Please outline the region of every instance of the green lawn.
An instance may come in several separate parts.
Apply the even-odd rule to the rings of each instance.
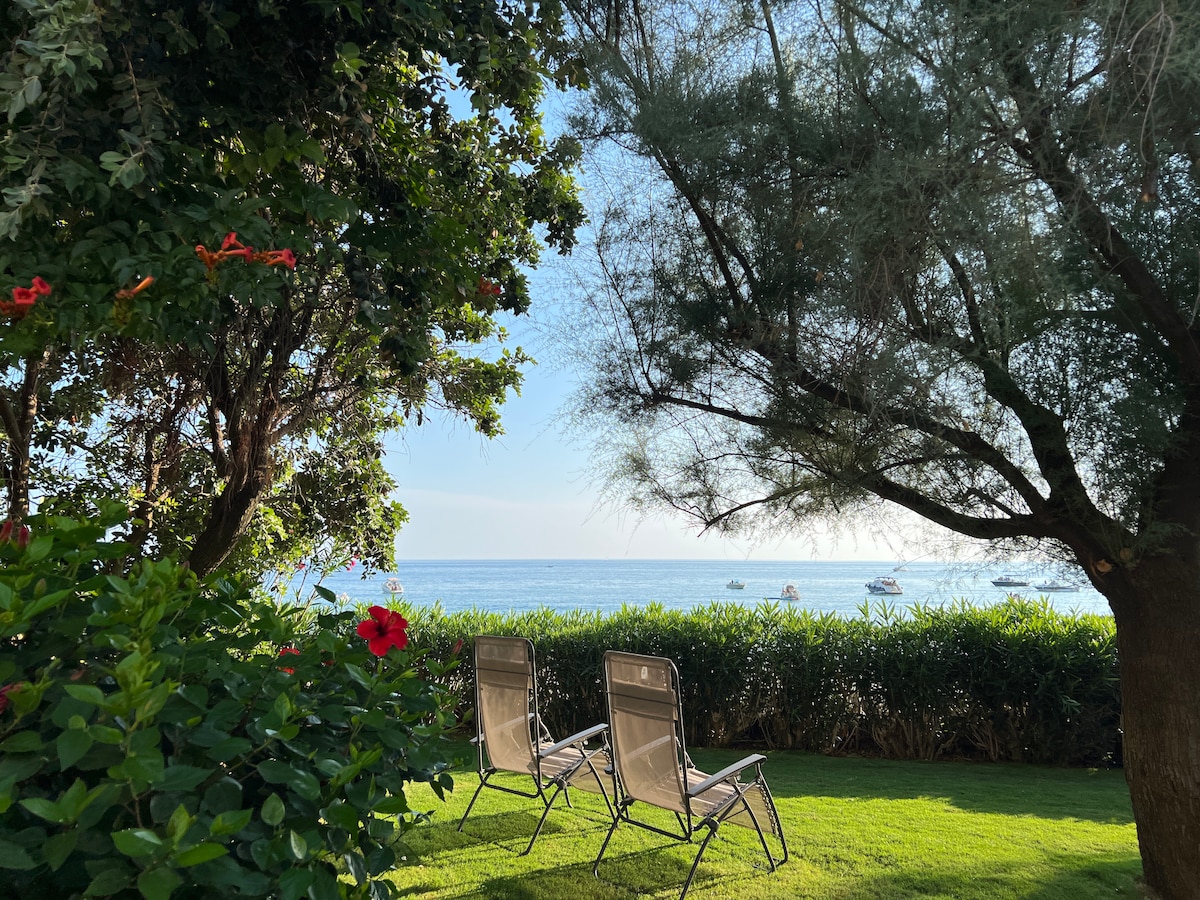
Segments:
[[[824,757],[780,751],[770,753],[764,770],[779,810],[792,857],[771,875],[752,831],[726,825],[708,848],[688,895],[689,900],[746,900],[750,898],[938,898],[1067,900],[1139,896],[1135,884],[1141,869],[1126,786],[1121,772],[960,763],[918,763]],[[417,898],[492,898],[510,900],[677,897],[696,849],[624,824],[618,830],[595,879],[590,868],[609,824],[603,802],[597,795],[574,791],[574,809],[558,801],[531,855],[520,856],[541,812],[539,802],[485,789],[461,834],[454,829],[478,781],[470,769],[456,773],[457,788],[445,804],[421,785],[409,795],[413,807],[432,810],[432,821],[406,833],[399,848],[403,858],[392,876],[402,896]],[[711,772],[740,757],[735,751],[694,751],[696,765]]]

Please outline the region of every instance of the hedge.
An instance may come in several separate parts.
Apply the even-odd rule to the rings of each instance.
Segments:
[[[1120,696],[1114,624],[1110,616],[1057,613],[1045,600],[1012,599],[987,608],[958,603],[945,607],[874,607],[851,619],[767,603],[754,608],[718,603],[682,612],[655,605],[627,606],[612,614],[549,610],[504,614],[478,609],[447,614],[438,608],[408,610],[412,640],[442,658],[461,640],[464,664],[454,672],[452,686],[469,712],[473,699],[471,639],[478,634],[509,634],[530,637],[536,646],[541,710],[546,723],[558,737],[605,719],[602,674],[603,651],[615,649],[670,657],[680,669],[687,740],[694,746],[748,745],[912,759],[968,758],[1082,766],[1121,765]]]

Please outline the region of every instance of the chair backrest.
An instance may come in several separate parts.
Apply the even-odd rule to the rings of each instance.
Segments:
[[[603,657],[613,761],[623,792],[634,799],[683,814],[688,812],[685,795],[685,749],[682,735],[678,672],[673,662],[668,659],[608,650]]]
[[[477,732],[483,742],[491,765],[502,770],[533,775],[537,774],[537,753],[534,741],[537,711],[534,647],[530,640],[517,637],[479,636],[475,638],[475,669]]]

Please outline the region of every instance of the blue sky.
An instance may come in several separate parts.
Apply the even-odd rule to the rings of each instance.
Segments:
[[[422,426],[409,428],[389,442],[384,464],[400,486],[395,497],[409,510],[410,520],[396,543],[399,559],[621,559],[695,559],[766,560],[843,559],[886,560],[916,557],[902,545],[860,537],[777,539],[760,544],[698,535],[696,526],[682,519],[639,520],[628,513],[599,507],[599,488],[588,470],[588,454],[565,434],[562,411],[577,375],[545,362],[528,370],[520,397],[511,396],[501,413],[506,434],[489,442],[462,423],[433,416]],[[535,358],[548,360],[551,355],[542,331],[555,312],[552,291],[535,291],[533,318],[528,324],[516,319],[509,344],[522,346]]]

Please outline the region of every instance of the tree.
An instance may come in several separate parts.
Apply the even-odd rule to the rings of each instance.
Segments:
[[[5,427],[9,516],[26,515],[32,496],[49,510],[111,497],[136,505],[137,522],[128,536],[147,553],[185,552],[194,569],[206,573],[230,558],[248,531],[273,538],[238,550],[286,559],[329,542],[387,566],[403,510],[388,497],[394,485],[378,463],[383,433],[438,407],[464,418],[485,436],[500,433],[498,406],[519,383],[524,354],[487,348],[505,338],[496,316],[523,312],[530,302],[522,268],[535,262],[542,243],[567,249],[582,213],[568,171],[575,160],[570,144],[551,145],[542,133],[537,104],[550,77],[542,57],[561,25],[557,4],[501,5],[488,0],[430,5],[289,0],[256,3],[62,0],[50,3],[19,0],[0,17],[0,96],[9,122],[0,169],[0,270],[18,286],[39,275],[55,288],[20,320],[4,325],[0,417]]]
[[[1196,302],[1200,246],[1200,23],[1172,3],[1104,0],[1073,3],[850,0],[654,6],[612,1],[569,4],[592,86],[575,121],[579,134],[647,162],[647,190],[627,193],[600,224],[591,303],[608,328],[584,404],[611,423],[602,440],[620,444],[608,470],[634,500],[685,511],[710,528],[744,529],[765,521],[799,522],[880,499],[1000,548],[1048,547],[1078,564],[1113,608],[1121,663],[1125,762],[1147,885],[1164,897],[1193,897],[1200,878],[1200,782],[1195,778],[1200,711],[1200,336]]]

